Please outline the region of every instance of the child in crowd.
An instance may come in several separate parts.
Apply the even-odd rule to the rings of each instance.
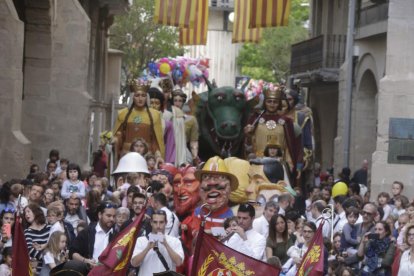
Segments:
[[[63,218],[62,207],[58,205],[63,204],[59,202],[51,202],[47,208],[47,219],[48,223],[52,226],[50,230],[49,236],[50,238],[52,234],[57,231],[66,232],[64,231]]]
[[[406,196],[402,195],[399,195],[392,199],[394,199],[394,209],[392,210],[392,214],[397,217],[406,212],[406,209],[409,205],[409,200]]]
[[[396,204],[395,203],[395,198],[400,195],[401,195],[404,188],[404,184],[402,182],[398,181],[394,181],[392,185],[392,196],[393,196],[389,203],[392,205]]]
[[[46,276],[50,274],[50,270],[56,266],[66,261],[68,257],[66,253],[67,242],[67,238],[65,234],[60,231],[55,231],[50,237],[46,248],[44,254],[43,259],[44,261],[42,269],[39,276]]]
[[[390,199],[390,195],[389,194],[385,192],[382,192],[378,195],[377,199],[379,207],[383,208],[384,214],[380,220],[381,220],[385,221],[391,213],[392,212],[392,208],[389,204]]]
[[[359,238],[357,237],[358,229],[359,226],[356,223],[357,220],[359,216],[359,210],[355,207],[352,206],[345,210],[346,214],[346,217],[348,221],[349,222],[344,225],[341,240],[341,251],[345,251],[351,253],[351,255],[355,254],[356,252],[356,248],[359,244]]]
[[[12,248],[10,247],[5,247],[2,252],[2,262],[0,265],[0,275],[3,276],[11,276],[12,257]]]
[[[79,165],[72,163],[68,165],[67,170],[67,178],[68,178],[63,184],[61,191],[61,195],[63,199],[68,199],[71,195],[72,194],[76,194],[82,199],[84,199],[86,194],[85,191],[85,187],[84,182],[80,181],[81,171]]]
[[[151,154],[147,154],[145,158],[147,163],[148,169],[150,173],[154,171],[155,169],[156,171],[156,160],[155,156]]]

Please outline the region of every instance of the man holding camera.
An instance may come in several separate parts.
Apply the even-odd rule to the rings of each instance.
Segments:
[[[140,266],[139,272],[138,276],[144,276],[166,271],[175,271],[177,266],[182,265],[184,258],[184,253],[183,248],[179,239],[165,234],[165,229],[167,221],[166,213],[161,210],[152,213],[151,220],[152,231],[148,236],[140,237],[137,240],[132,256],[131,265],[135,267]]]

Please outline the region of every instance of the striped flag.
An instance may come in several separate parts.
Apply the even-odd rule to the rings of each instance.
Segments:
[[[188,45],[205,45],[207,42],[208,20],[209,12],[208,4],[210,2],[207,0],[196,0],[196,12],[194,24],[194,28],[180,28],[179,42],[181,46]]]
[[[164,25],[189,28],[194,26],[195,17],[196,9],[196,1],[188,0],[156,0],[155,3],[154,22],[160,24]]]
[[[249,4],[251,0],[234,0],[234,12],[235,12],[233,29],[232,38],[232,43],[247,42],[259,42],[261,38],[262,34],[262,29],[258,28],[249,28],[250,15],[250,6]]]
[[[251,12],[250,15],[250,21],[249,28],[268,27],[287,26],[288,22],[291,4],[291,0],[251,0],[250,3]]]

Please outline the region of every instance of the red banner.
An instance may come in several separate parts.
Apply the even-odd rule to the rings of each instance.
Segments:
[[[324,249],[323,236],[322,232],[324,221],[322,221],[317,230],[313,238],[310,243],[308,250],[304,256],[301,264],[297,272],[296,276],[322,276],[324,269]]]
[[[12,275],[27,276],[33,276],[34,274],[31,268],[30,264],[29,253],[26,241],[21,224],[20,220],[20,216],[16,215],[15,219],[14,234],[13,238],[12,255]]]
[[[127,272],[132,255],[133,250],[141,227],[141,223],[145,215],[146,208],[144,208],[141,213],[139,217],[137,218],[116,237],[105,249],[99,257],[99,265],[95,267],[89,272],[88,276],[104,276],[108,275],[117,276],[122,276],[127,275]]]
[[[279,269],[268,264],[245,255],[226,246],[211,235],[206,234],[203,227],[201,227],[197,240],[194,257],[191,275],[194,276],[205,276],[228,275],[236,276],[237,275],[263,275],[272,276],[281,274]]]

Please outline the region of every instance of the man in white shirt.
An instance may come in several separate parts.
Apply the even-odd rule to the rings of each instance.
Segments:
[[[315,224],[317,229],[324,219],[326,219],[326,220],[324,224],[323,225],[322,233],[324,238],[330,238],[331,230],[331,219],[327,219],[328,217],[323,215],[323,210],[328,207],[327,206],[326,202],[323,200],[318,200],[314,202],[313,202],[311,206],[311,209],[312,215],[315,220]]]
[[[342,204],[346,199],[347,201],[347,196],[343,195],[339,195],[334,198],[334,205],[335,213],[336,215],[334,219],[334,223],[333,227],[334,233],[338,233],[337,232],[341,233],[344,225],[348,222],[345,211]]]
[[[153,195],[153,206],[154,210],[164,210],[167,216],[167,223],[165,229],[165,233],[168,235],[179,238],[179,225],[180,223],[178,218],[175,213],[168,209],[167,205],[168,203],[167,197],[162,193],[157,193]]]
[[[184,259],[184,255],[183,248],[179,239],[165,234],[165,229],[167,221],[167,217],[165,212],[161,210],[154,212],[151,217],[151,221],[152,231],[149,237],[144,236],[137,239],[131,260],[131,265],[135,267],[140,266],[139,272],[138,276],[144,276],[153,275],[153,273],[157,273],[167,271],[167,270],[176,271],[176,267],[182,264]]]
[[[270,220],[273,215],[278,214],[279,208],[279,207],[277,203],[273,201],[270,201],[266,203],[263,215],[253,220],[253,229],[257,232],[264,236],[266,238],[268,237],[269,227],[269,222]]]
[[[98,258],[107,246],[113,237],[113,227],[115,223],[115,219],[116,209],[118,206],[111,202],[106,201],[100,204],[97,209],[99,218],[97,223],[91,223],[88,227],[81,231],[70,246],[70,258],[90,265],[92,268],[98,264]]]
[[[253,220],[255,216],[255,210],[253,206],[249,204],[240,204],[237,214],[238,224],[235,228],[233,236],[225,242],[225,246],[226,245],[233,249],[245,254],[258,260],[264,260],[265,258],[264,252],[265,252],[266,241],[265,237],[257,232],[252,228]]]

